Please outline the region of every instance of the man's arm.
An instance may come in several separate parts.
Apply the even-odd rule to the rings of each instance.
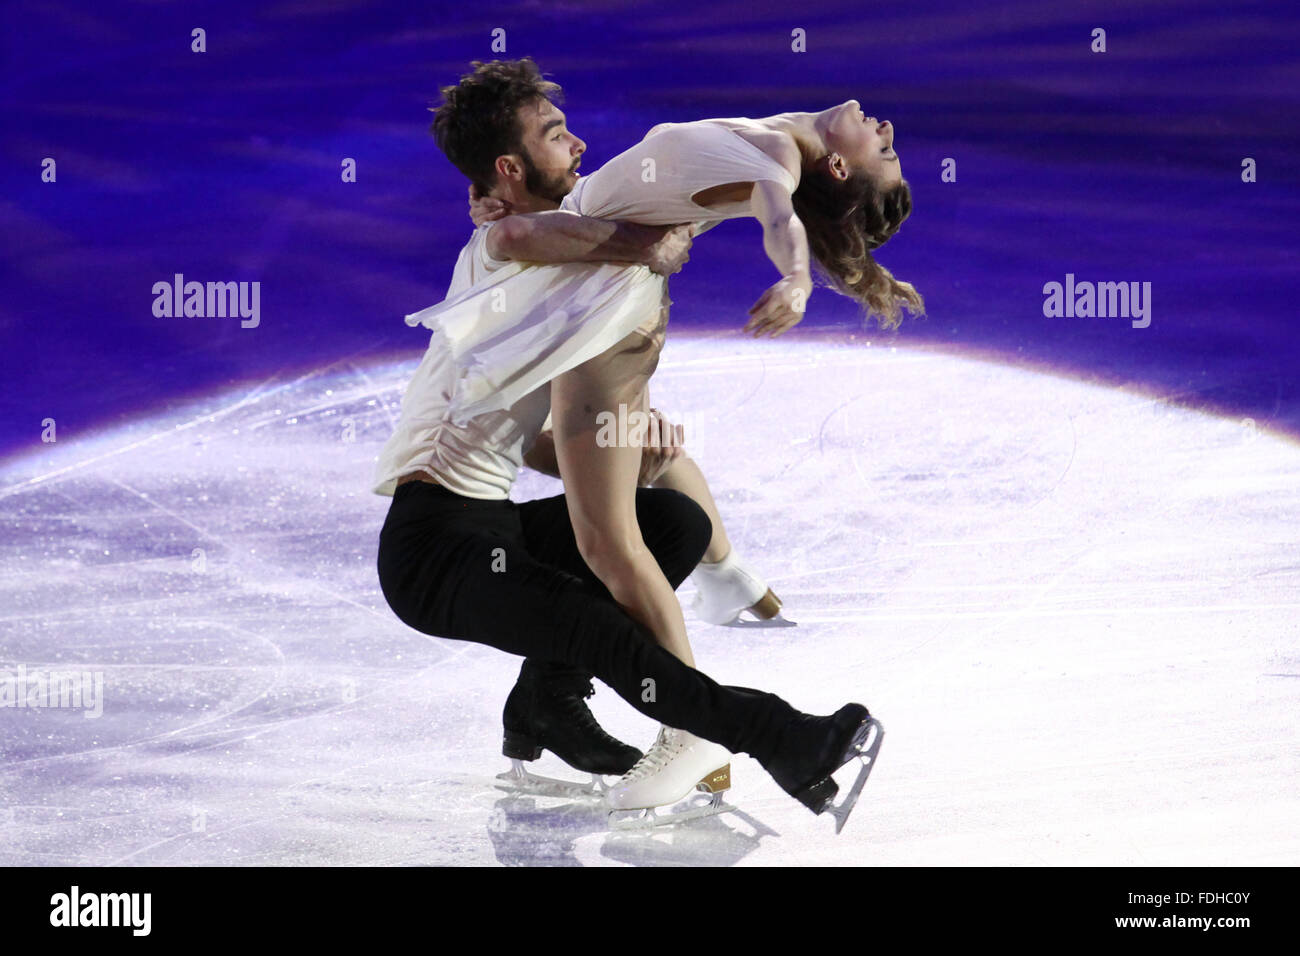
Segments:
[[[645,265],[662,275],[675,273],[687,259],[690,242],[690,226],[661,227],[583,217],[562,209],[528,214],[510,215],[498,220],[486,235],[486,251],[493,259],[525,261],[548,264],[574,262],[624,262]]]

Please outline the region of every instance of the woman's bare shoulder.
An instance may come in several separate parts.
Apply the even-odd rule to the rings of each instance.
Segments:
[[[802,160],[800,152],[792,136],[783,132],[759,127],[737,130],[740,135],[770,158],[782,166],[791,176],[796,184],[801,180]]]
[[[792,136],[787,133],[769,128],[756,121],[744,118],[718,118],[695,122],[714,124],[732,131],[764,153],[784,168],[797,184],[800,180],[802,171],[801,154]],[[647,139],[668,128],[685,124],[666,122],[652,127],[643,138]]]

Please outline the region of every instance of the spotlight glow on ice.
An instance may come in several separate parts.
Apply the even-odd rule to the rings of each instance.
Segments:
[[[652,388],[654,404],[686,427],[686,446],[707,474],[736,545],[777,590],[797,628],[740,631],[687,620],[699,665],[720,681],[774,690],[802,709],[825,714],[847,699],[863,700],[889,729],[878,767],[842,836],[784,794],[749,757],[736,758],[728,800],[742,812],[652,832],[609,833],[600,805],[500,793],[500,712],[519,662],[487,647],[429,638],[401,625],[381,598],[373,561],[387,501],[369,493],[371,461],[390,431],[413,362],[323,372],[226,396],[7,462],[0,481],[6,535],[0,555],[0,676],[65,671],[103,676],[102,717],[71,707],[0,707],[0,864],[36,864],[927,864],[1279,865],[1297,859],[1300,761],[1294,742],[1300,631],[1300,447],[1245,422],[1214,418],[1151,397],[939,352],[795,335],[762,344],[729,336],[671,336]],[[601,685],[592,707],[611,734],[645,747],[657,728]],[[527,472],[514,497],[558,494],[559,482]],[[547,754],[537,771],[577,777]]]

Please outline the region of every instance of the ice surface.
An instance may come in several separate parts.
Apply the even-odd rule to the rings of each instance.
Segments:
[[[879,765],[843,835],[784,795],[750,757],[735,758],[730,799],[742,812],[652,833],[609,833],[598,805],[502,794],[492,784],[501,770],[499,714],[518,662],[489,648],[426,637],[400,624],[381,598],[373,564],[387,500],[368,493],[372,459],[387,436],[415,358],[382,367],[335,366],[293,381],[271,381],[99,436],[67,437],[0,473],[0,672],[90,671],[104,677],[102,717],[74,709],[0,708],[0,864],[1294,864],[1300,862],[1297,709],[1300,686],[1300,447],[1249,423],[1210,417],[1155,398],[962,356],[795,333],[770,343],[721,334],[671,337],[654,384],[654,404],[686,425],[688,445],[711,481],[736,546],[780,594],[794,630],[717,629],[687,618],[699,665],[720,681],[772,689],[807,711],[827,713],[851,698],[866,702],[888,730]],[[603,686],[591,703],[610,732],[647,747],[656,728]],[[559,484],[530,472],[516,488],[517,499],[555,493]],[[535,771],[583,780],[547,754]]]

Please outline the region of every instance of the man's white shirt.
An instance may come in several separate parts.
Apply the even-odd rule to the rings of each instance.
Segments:
[[[458,372],[450,356],[434,335],[402,398],[399,423],[377,458],[371,489],[377,494],[392,496],[399,476],[421,470],[454,492],[476,499],[506,499],[527,451],[545,424],[550,411],[550,384],[532,391],[507,409],[479,415],[463,426],[454,426],[446,415]],[[492,258],[486,246],[492,222],[478,227],[459,254],[446,298],[457,296],[510,261]]]

